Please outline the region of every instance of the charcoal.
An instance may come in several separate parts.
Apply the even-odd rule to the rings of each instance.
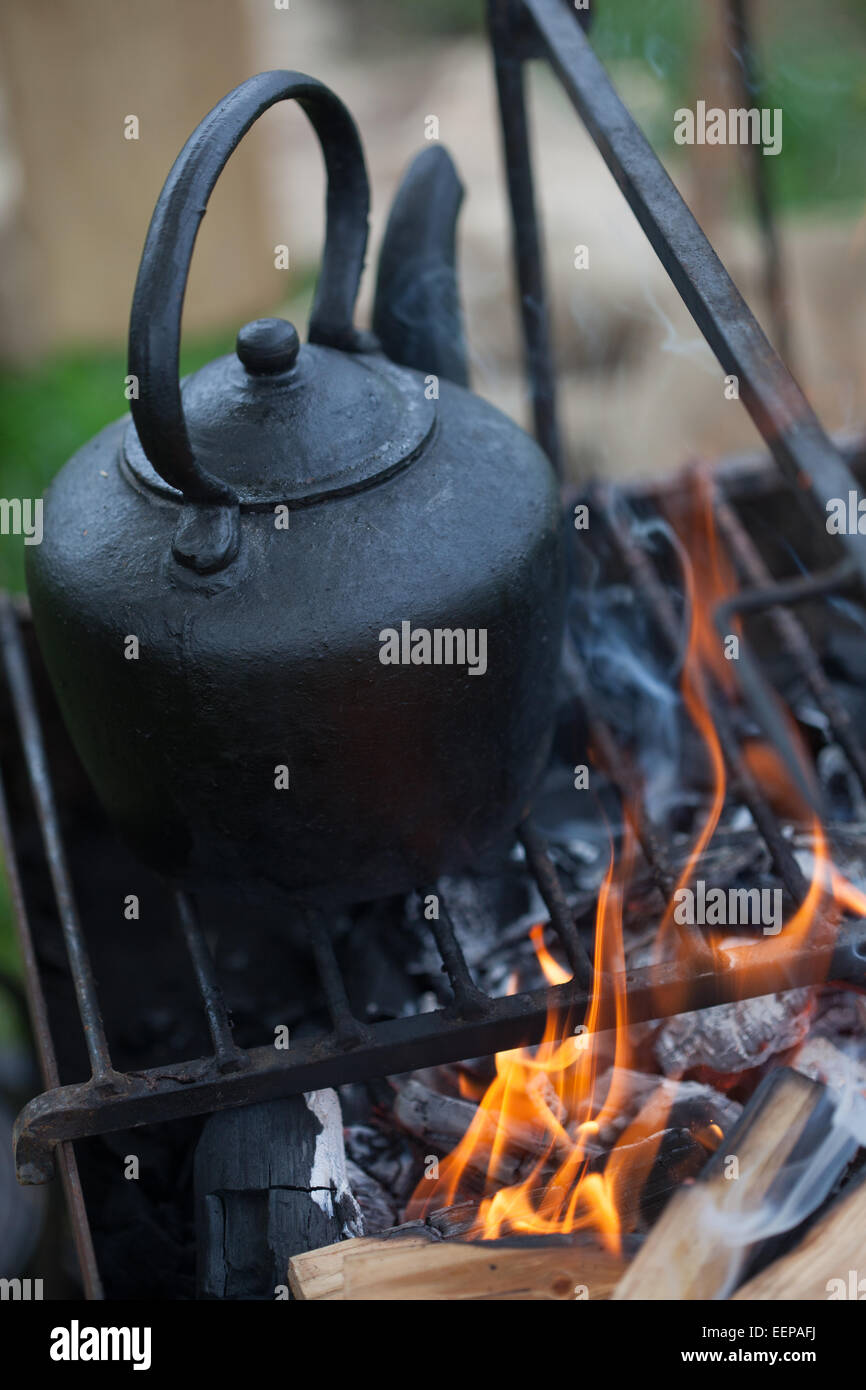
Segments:
[[[859,1038],[866,1034],[866,997],[852,990],[825,990],[820,996],[814,1024],[809,1037],[824,1036],[837,1043],[842,1039],[854,1036]]]
[[[348,1125],[345,1130],[346,1157],[382,1186],[401,1204],[407,1199],[415,1184],[415,1158],[405,1137],[392,1129],[388,1134],[367,1124]]]
[[[799,989],[735,1002],[675,1016],[662,1024],[655,1041],[655,1055],[662,1070],[668,1076],[681,1076],[697,1067],[722,1075],[737,1074],[761,1065],[771,1056],[794,1046],[803,1040],[810,1024],[814,1006],[814,995],[811,989]]]
[[[427,1223],[445,1239],[464,1236],[476,1229],[478,1222],[479,1203],[474,1200],[466,1200],[433,1212],[427,1217]]]
[[[619,1201],[637,1201],[640,1227],[647,1230],[658,1217],[670,1198],[681,1184],[695,1179],[707,1160],[707,1150],[688,1127],[674,1126],[663,1132],[652,1167],[643,1181],[643,1166],[638,1165],[639,1180],[637,1190],[632,1193],[622,1192]],[[649,1142],[653,1145],[658,1139],[654,1135]]]
[[[862,822],[866,813],[866,801],[863,790],[839,744],[830,744],[818,751],[816,762],[817,772],[834,819],[849,822]]]
[[[634,1119],[643,1106],[657,1093],[661,1102],[665,1096],[669,1109],[665,1122],[670,1126],[687,1128],[694,1133],[714,1123],[725,1133],[732,1129],[741,1114],[742,1106],[706,1083],[694,1080],[681,1081],[635,1070],[611,1068],[600,1076],[596,1090],[597,1099],[604,1099],[615,1077],[622,1103],[615,1118],[600,1131],[599,1138],[606,1149],[612,1147],[620,1135]]]
[[[365,1235],[374,1235],[392,1227],[397,1223],[399,1215],[399,1203],[384,1186],[350,1159],[347,1162],[347,1174],[349,1183],[362,1215]]]
[[[717,1125],[725,1135],[734,1128],[742,1112],[742,1105],[709,1085],[697,1081],[687,1080],[678,1083],[675,1098],[671,1110],[671,1123],[687,1127],[692,1133],[699,1134],[712,1124]]]

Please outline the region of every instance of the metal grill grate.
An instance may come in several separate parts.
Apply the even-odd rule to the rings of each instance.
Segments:
[[[177,915],[210,1031],[212,1055],[147,1071],[122,1073],[113,1066],[70,877],[18,610],[4,599],[0,603],[3,666],[33,797],[91,1067],[90,1081],[60,1088],[23,900],[17,895],[23,947],[31,987],[31,1008],[48,1091],[31,1102],[20,1115],[15,1136],[19,1174],[25,1182],[50,1178],[58,1144],[67,1189],[81,1205],[69,1140],[399,1072],[538,1042],[552,1012],[565,1033],[585,1017],[593,973],[547,847],[530,822],[519,828],[526,858],[575,978],[566,985],[495,999],[480,989],[465,960],[444,895],[439,921],[428,924],[454,996],[448,1008],[371,1025],[354,1016],[333,945],[322,918],[309,914],[311,949],[330,1015],[331,1029],[281,1052],[270,1046],[244,1049],[236,1044],[205,933],[188,896],[176,895]],[[493,0],[491,23],[515,234],[516,270],[523,306],[527,360],[539,439],[554,461],[558,456],[554,381],[544,308],[544,290],[522,86],[523,62],[539,54],[549,60],[723,369],[739,376],[744,401],[793,491],[805,501],[811,494],[812,525],[819,525],[829,498],[859,491],[853,475],[762,332],[659,162],[616,94],[565,0]],[[866,985],[866,925],[854,921],[820,942],[798,947],[783,962],[770,963],[747,947],[731,953],[732,966],[720,972],[709,957],[688,969],[670,964],[627,973],[630,1018],[636,1022],[678,1011],[687,994],[691,1009],[830,979]],[[719,494],[716,509],[722,532],[747,588],[717,616],[723,630],[733,614],[768,612],[785,650],[817,699],[860,781],[866,788],[866,752],[823,674],[819,659],[792,607],[811,598],[855,589],[862,599],[866,573],[866,539],[845,536],[837,565],[805,579],[775,583],[726,498]],[[711,708],[730,773],[792,898],[802,900],[804,881],[777,819],[748,768],[720,697]],[[634,585],[643,592],[663,642],[679,644],[679,625],[651,556],[641,549],[608,490],[601,488],[592,497]],[[577,693],[604,768],[624,798],[629,798],[629,774],[580,662],[575,658]],[[668,897],[676,878],[657,830],[645,818],[638,827],[641,845],[659,890]],[[772,721],[772,694],[751,652],[739,661],[744,696],[760,722]],[[10,860],[13,844],[0,786],[0,824]],[[599,1020],[600,1028],[613,1023],[611,989]]]

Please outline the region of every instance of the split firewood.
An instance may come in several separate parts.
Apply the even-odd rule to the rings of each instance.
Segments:
[[[834,1202],[794,1250],[777,1260],[741,1287],[732,1297],[736,1300],[829,1301],[846,1299],[863,1300],[866,1296],[866,1265],[863,1260],[866,1243],[866,1171],[853,1185]]]
[[[735,1285],[746,1256],[760,1238],[760,1213],[765,1201],[777,1206],[811,1154],[821,1163],[820,1179],[827,1192],[857,1145],[844,1137],[827,1151],[818,1152],[828,1131],[836,1103],[828,1089],[790,1069],[779,1069],[766,1078],[756,1091],[737,1126],[705,1166],[695,1182],[674,1194],[612,1297],[616,1300],[701,1300],[725,1297]]]
[[[524,1237],[487,1241],[437,1240],[429,1229],[426,1234],[409,1234],[396,1238],[369,1238],[340,1242],[336,1246],[294,1257],[290,1264],[289,1284],[295,1298],[358,1301],[442,1301],[607,1299],[623,1272],[626,1260],[607,1251],[592,1238],[552,1237]]]
[[[493,1241],[442,1241],[410,1249],[405,1242],[397,1241],[359,1249],[360,1242],[351,1242],[344,1264],[344,1300],[403,1301],[560,1300],[607,1299],[625,1269],[625,1260],[607,1251],[592,1238],[575,1240],[569,1237],[509,1237]]]
[[[436,1231],[420,1222],[413,1222],[378,1236],[339,1241],[316,1250],[307,1251],[294,1256],[289,1262],[288,1281],[292,1297],[297,1300],[342,1300],[344,1296],[344,1263],[347,1253],[360,1247],[379,1250],[391,1240],[398,1240],[409,1249],[421,1249],[440,1239]]]
[[[356,1240],[350,1244],[344,1240],[316,1249],[298,1253],[290,1262],[289,1273],[290,1290],[296,1299],[339,1299],[343,1297],[343,1264],[347,1253],[361,1248],[380,1249],[384,1241],[398,1240],[407,1241],[420,1248],[440,1240],[451,1240],[461,1237],[480,1240],[484,1230],[479,1219],[480,1201],[471,1198],[440,1209],[429,1214],[425,1219],[409,1221],[382,1231],[373,1237]],[[539,1203],[544,1193],[540,1191],[531,1193],[529,1198]]]

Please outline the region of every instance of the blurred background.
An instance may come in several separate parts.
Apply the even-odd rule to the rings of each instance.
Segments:
[[[267,0],[66,0],[6,0],[0,12],[0,497],[36,497],[73,451],[124,410],[125,336],[137,263],[153,205],[173,159],[197,122],[226,91],[258,69],[285,67],[309,72],[335,89],[356,117],[366,150],[373,192],[372,267],[391,198],[407,162],[425,145],[425,120],[434,114],[467,188],[458,249],[474,388],[524,424],[528,418],[511,275],[510,242],[491,67],[483,30],[483,0],[290,0],[286,10]],[[543,217],[568,472],[575,478],[669,472],[689,461],[753,448],[759,440],[742,407],[724,400],[720,373],[552,74],[539,65],[529,78],[538,192]],[[827,428],[856,432],[866,403],[866,4],[861,0],[755,0],[751,8],[766,88],[762,104],[784,110],[783,153],[764,160],[779,214],[790,323],[790,361]],[[185,308],[184,371],[232,348],[240,324],[274,312],[305,323],[320,252],[324,183],[318,146],[301,112],[285,104],[270,111],[244,141],[217,187],[199,238]],[[774,328],[763,291],[760,248],[742,148],[674,146],[674,111],[681,106],[742,104],[731,84],[734,67],[720,0],[593,0],[593,41],[614,80],[771,336]],[[0,535],[0,588],[23,589],[23,543]],[[8,904],[0,885],[0,970],[16,970]],[[590,248],[590,271],[573,267],[577,244]],[[368,272],[358,321],[368,322],[372,275]],[[289,247],[289,269],[274,268],[278,245]],[[0,1001],[0,1031],[15,1027]]]

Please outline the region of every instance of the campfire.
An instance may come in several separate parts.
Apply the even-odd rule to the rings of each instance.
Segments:
[[[572,1238],[527,1246],[535,1296],[712,1297],[733,1292],[756,1249],[805,1222],[845,1171],[864,1128],[866,1086],[866,1013],[858,996],[839,990],[830,978],[838,928],[846,914],[865,916],[866,896],[834,859],[833,837],[798,788],[814,779],[813,757],[794,717],[779,705],[801,764],[798,780],[777,751],[746,723],[743,765],[771,806],[805,887],[798,902],[755,863],[755,825],[746,825],[713,717],[713,702],[721,699],[731,721],[742,718],[732,668],[743,632],[719,636],[712,614],[738,591],[735,569],[714,521],[714,485],[705,470],[691,473],[665,541],[681,565],[682,659],[676,679],[677,720],[690,727],[674,777],[683,812],[677,842],[679,861],[670,891],[647,891],[639,827],[658,817],[664,794],[650,770],[660,745],[633,747],[627,781],[634,792],[616,828],[604,816],[605,756],[591,746],[589,780],[575,777],[575,797],[598,789],[596,814],[610,838],[591,929],[593,974],[589,1007],[580,1018],[552,1010],[541,1045],[499,1052],[491,1079],[476,1063],[396,1079],[396,1103],[377,1123],[435,1143],[464,1130],[443,1158],[431,1154],[393,1234],[412,1238],[377,1265],[383,1251],[338,1251],[341,1270],[369,1279],[369,1296],[404,1296],[415,1279],[420,1296],[435,1296],[445,1277],[467,1297],[479,1296],[485,1269],[480,1242],[504,1242],[507,1253],[493,1286],[500,1295],[520,1273],[520,1237]],[[636,963],[676,967],[683,991],[667,1024],[630,1017],[628,973]],[[743,958],[785,980],[786,965],[806,950],[824,965],[815,985],[754,998],[736,988]],[[534,960],[515,966],[505,989],[516,994],[539,969],[550,986],[565,986],[574,975],[541,922],[528,927]],[[694,1013],[688,980],[707,963],[730,980],[728,1003]],[[812,1284],[839,1258],[839,1217],[819,1254]],[[430,1229],[474,1245],[474,1261],[462,1250],[430,1255]],[[308,1270],[320,1279],[323,1253],[293,1261],[298,1290],[306,1296]],[[594,663],[621,687],[628,679],[606,651]],[[742,1297],[756,1296],[780,1274],[771,1269]],[[610,592],[601,583],[588,601],[605,611]],[[806,1267],[795,1249],[786,1278]],[[819,1141],[814,1137],[817,1114],[830,1126]],[[862,1219],[862,1187],[848,1215]],[[596,691],[612,705],[618,689]],[[672,1012],[668,996],[658,1015]]]

